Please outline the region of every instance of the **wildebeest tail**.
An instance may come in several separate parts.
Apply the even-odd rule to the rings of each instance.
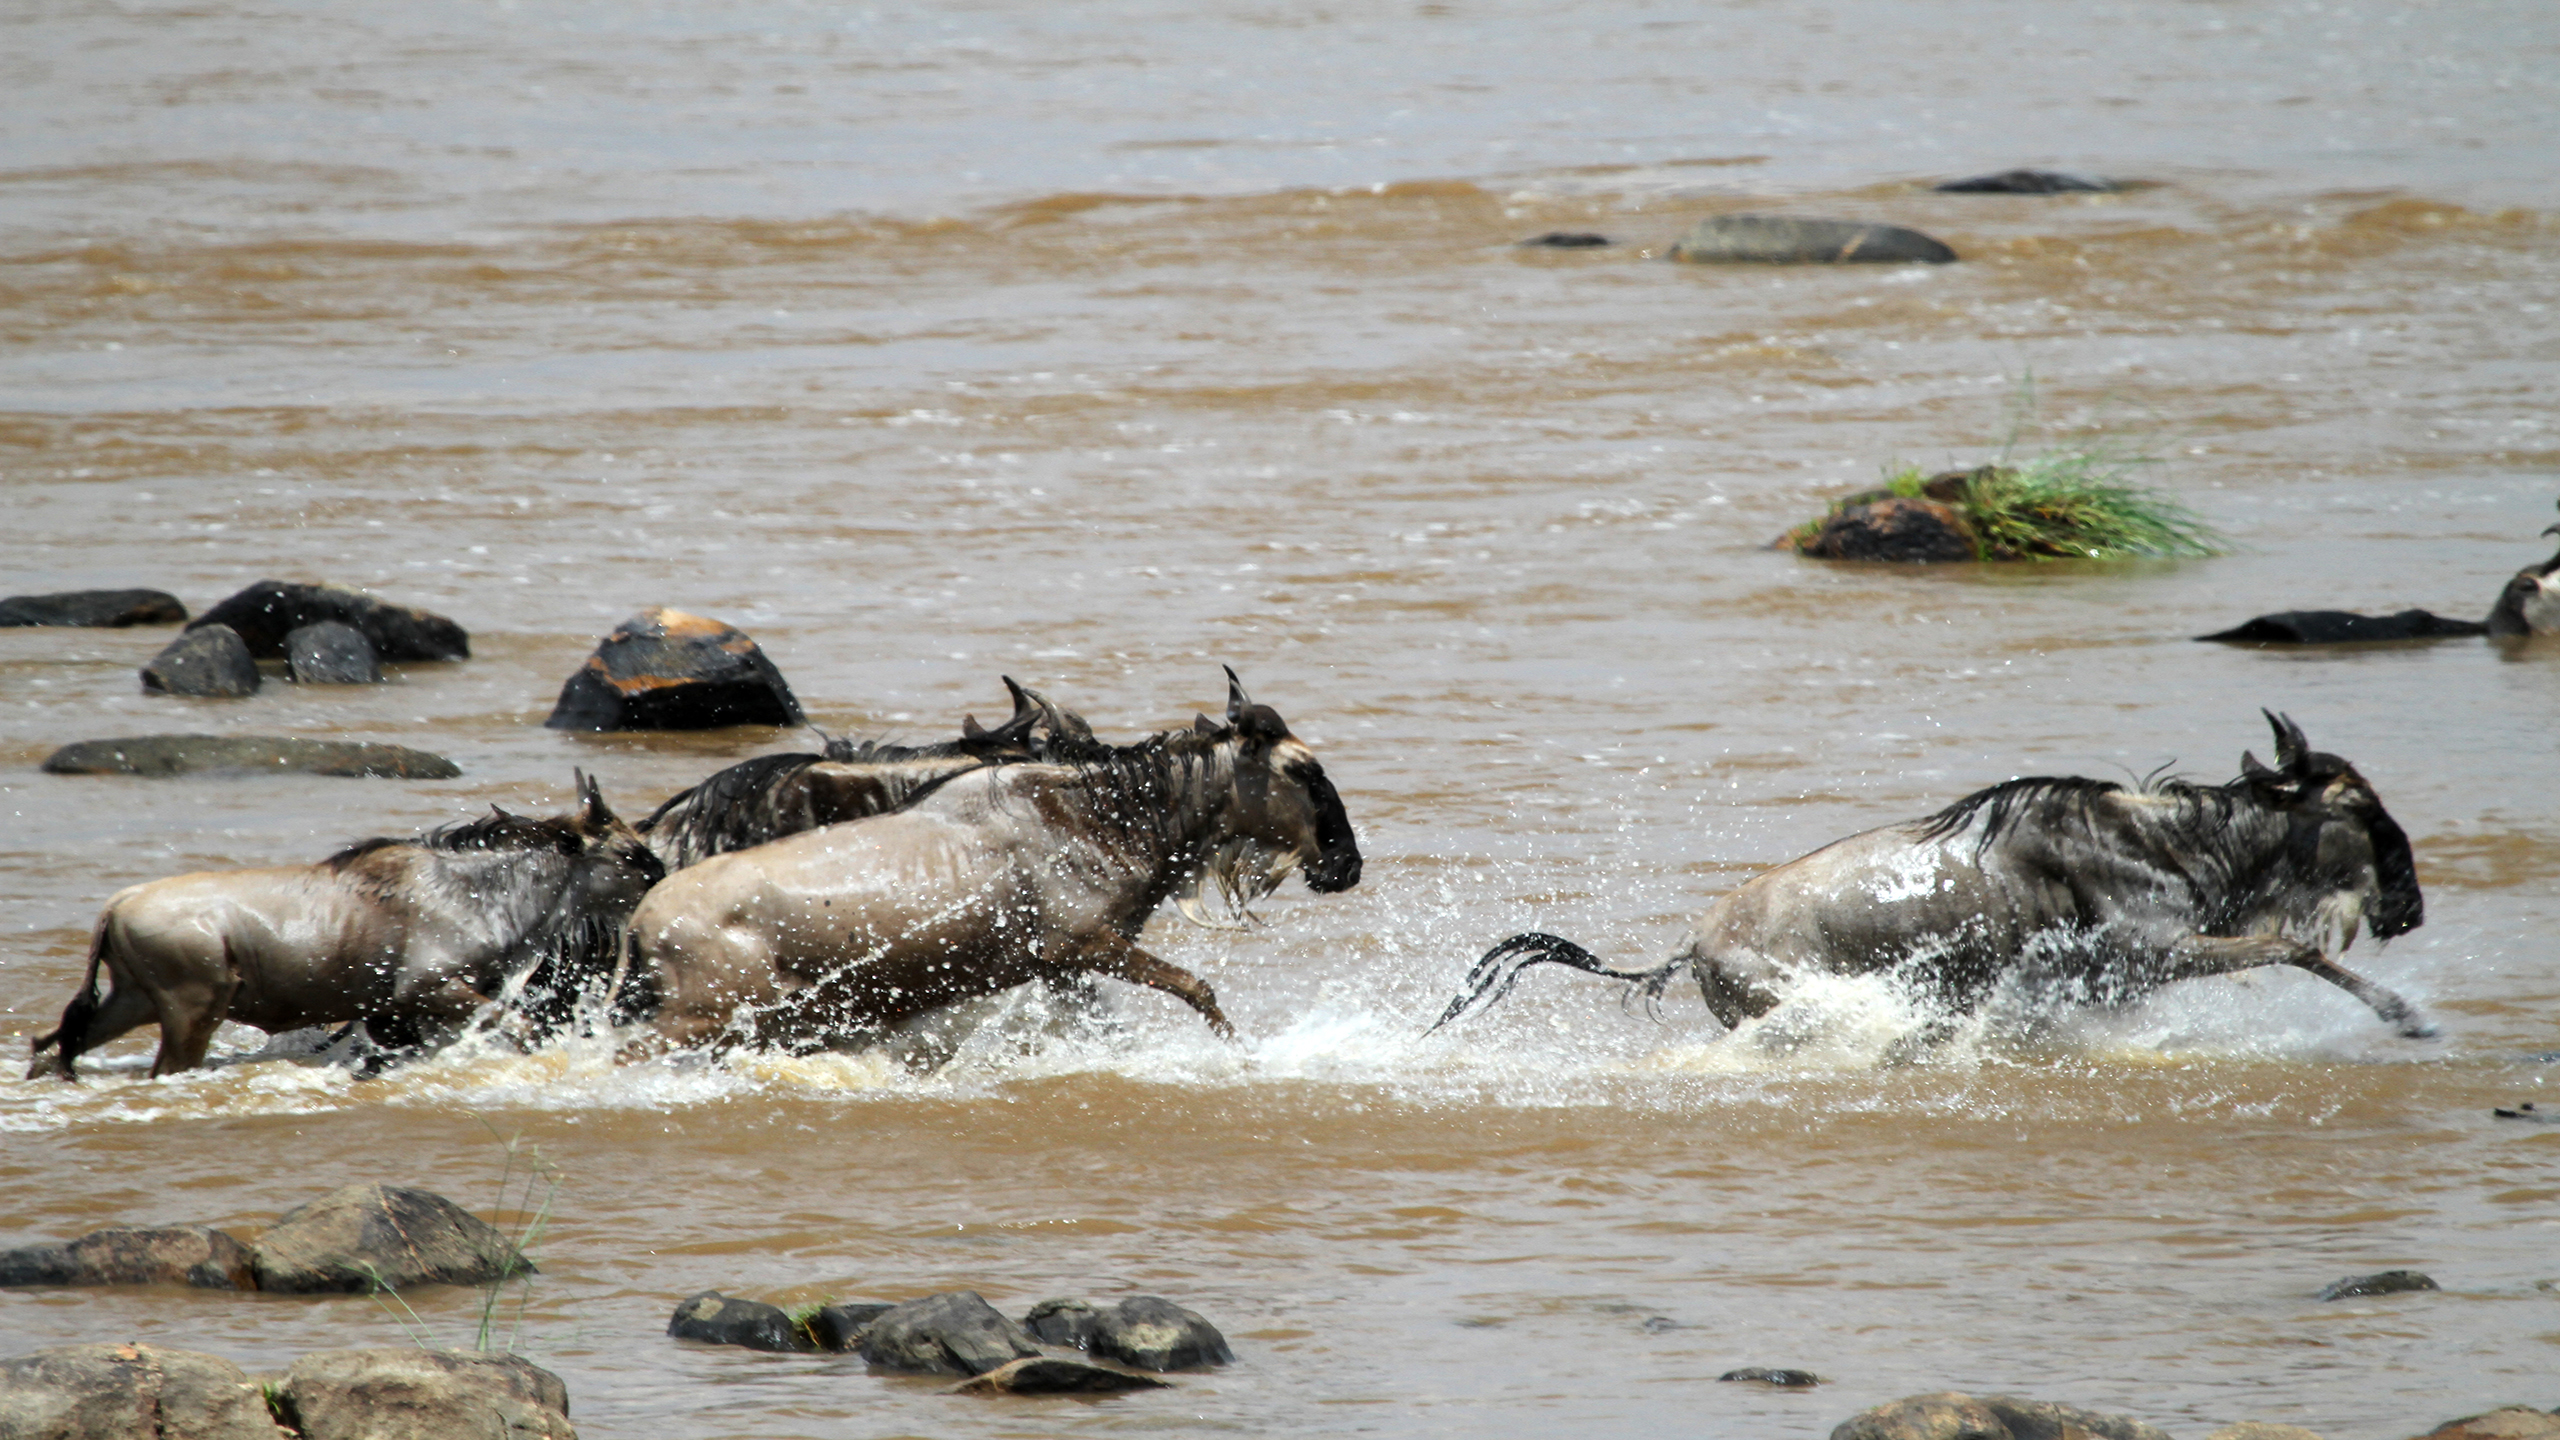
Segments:
[[[1649,971],[1625,971],[1612,968],[1576,943],[1545,933],[1528,932],[1505,939],[1490,949],[1472,968],[1461,989],[1425,1034],[1431,1033],[1480,1003],[1488,1007],[1508,995],[1527,966],[1542,962],[1563,964],[1595,975],[1641,984],[1649,1003],[1659,996],[1679,967],[1678,960]]]
[[[62,1074],[67,1078],[74,1077],[77,1057],[84,1051],[83,1038],[98,1009],[97,980],[107,942],[112,915],[111,911],[101,914],[94,930],[85,977],[78,991],[66,1007],[59,1026],[53,1031],[32,1041],[32,1052],[39,1055],[59,1045],[61,1053]]]

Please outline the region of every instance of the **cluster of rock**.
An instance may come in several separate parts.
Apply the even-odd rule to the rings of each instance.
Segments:
[[[253,1376],[219,1355],[143,1344],[85,1344],[50,1348],[0,1362],[0,1435],[63,1440],[141,1440],[141,1436],[189,1440],[447,1440],[459,1436],[502,1436],[509,1440],[575,1440],[566,1386],[555,1374],[514,1355],[401,1348],[330,1350],[303,1356],[281,1375]]]
[[[1050,1299],[1033,1306],[1019,1322],[1007,1317],[972,1291],[945,1292],[901,1303],[828,1304],[796,1316],[767,1303],[705,1291],[678,1304],[666,1333],[676,1339],[788,1353],[854,1353],[885,1371],[970,1377],[957,1389],[967,1393],[1095,1393],[1162,1386],[1148,1375],[1227,1364],[1234,1358],[1222,1333],[1204,1317],[1161,1296],[1135,1296],[1104,1306],[1077,1299]],[[1082,1352],[1088,1359],[1049,1354],[1043,1345]]]
[[[452,619],[424,610],[388,604],[362,592],[334,586],[262,580],[235,594],[187,624],[185,632],[141,668],[146,692],[202,697],[239,697],[255,693],[263,683],[257,660],[281,660],[290,679],[306,684],[367,684],[383,682],[383,661],[456,661],[469,658],[468,633]],[[153,612],[155,620],[184,621],[185,610],[172,599],[167,610]],[[99,611],[57,602],[47,613],[74,615]],[[73,596],[24,597],[29,600],[68,602]],[[81,592],[90,595],[153,594],[158,592]]]
[[[62,1243],[38,1244],[0,1251],[0,1287],[176,1284],[205,1289],[299,1293],[360,1293],[430,1284],[482,1285],[533,1271],[533,1266],[504,1234],[443,1197],[424,1190],[387,1185],[359,1185],[340,1188],[285,1213],[252,1244],[210,1226],[110,1227]]]

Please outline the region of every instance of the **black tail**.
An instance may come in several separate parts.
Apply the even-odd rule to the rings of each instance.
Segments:
[[[59,1044],[64,1079],[76,1079],[76,1059],[84,1051],[86,1031],[98,1012],[97,980],[106,944],[112,911],[101,915],[94,930],[86,974],[79,990],[67,1006],[56,1030],[35,1039],[32,1044],[32,1052],[39,1055]]]
[[[1489,1006],[1508,995],[1527,966],[1542,962],[1557,963],[1605,977],[1641,984],[1649,1005],[1658,998],[1679,966],[1677,961],[1650,971],[1623,971],[1607,966],[1589,951],[1570,941],[1544,933],[1530,932],[1508,938],[1491,948],[1472,968],[1461,991],[1425,1033],[1430,1034],[1479,1003]]]

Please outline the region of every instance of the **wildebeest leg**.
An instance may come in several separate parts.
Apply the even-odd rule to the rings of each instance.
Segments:
[[[38,1049],[25,1078],[36,1079],[48,1076],[76,1079],[76,1059],[157,1018],[157,1012],[149,996],[139,988],[119,985],[93,1007],[82,1007],[76,999],[64,1025],[51,1036],[39,1038],[35,1043]],[[53,1042],[51,1054],[44,1053],[48,1039]]]
[[[1235,1029],[1220,1010],[1211,987],[1194,974],[1152,955],[1112,932],[1102,932],[1086,943],[1078,958],[1081,966],[1093,972],[1163,991],[1181,1000],[1203,1016],[1215,1034],[1230,1041],[1237,1038]]]
[[[161,1043],[150,1072],[153,1078],[203,1066],[213,1036],[227,1015],[231,998],[237,987],[237,976],[226,968],[220,979],[187,983],[155,992],[152,997],[161,1017]]]
[[[2313,947],[2279,936],[2210,937],[2194,934],[2176,943],[2167,952],[2163,981],[2210,976],[2279,963],[2300,968],[2349,992],[2407,1038],[2429,1038],[2438,1032],[2398,995],[2341,967]]]

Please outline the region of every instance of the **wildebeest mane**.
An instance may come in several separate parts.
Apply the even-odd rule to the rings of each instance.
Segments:
[[[2032,776],[2005,781],[1961,798],[1920,822],[1917,838],[1924,842],[1953,836],[1979,821],[1975,839],[1977,854],[2017,827],[2029,814],[2041,811],[2053,819],[2058,811],[2086,825],[2093,821],[2092,804],[2105,795],[2131,794],[2170,801],[2170,805],[2149,819],[2175,838],[2193,845],[2225,827],[2246,796],[2242,785],[2204,786],[2173,778],[2148,780],[2130,789],[2117,782],[2080,777]]]
[[[550,850],[573,856],[581,852],[582,840],[572,822],[556,818],[546,819],[513,814],[493,806],[488,816],[438,827],[407,839],[377,836],[357,841],[326,858],[322,863],[341,870],[363,857],[388,848],[411,845],[442,852],[505,850]]]

